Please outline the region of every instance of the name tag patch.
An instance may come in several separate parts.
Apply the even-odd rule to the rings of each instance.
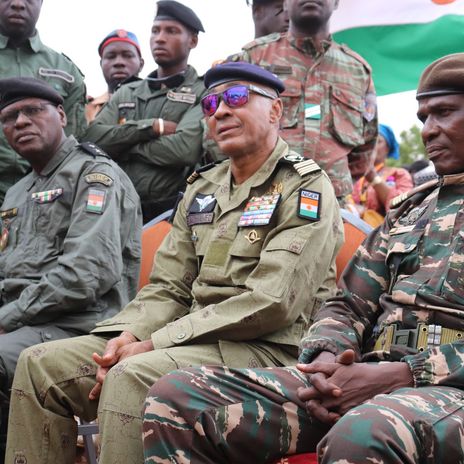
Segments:
[[[98,183],[102,184],[106,186],[111,186],[113,183],[113,179],[112,179],[108,176],[102,173],[93,173],[89,174],[84,177],[86,182],[89,183]]]
[[[106,191],[98,189],[89,189],[87,199],[86,211],[91,213],[102,214],[104,210],[104,207],[106,199]]]
[[[305,104],[305,118],[308,119],[320,120],[321,118],[321,108],[319,104]]]
[[[49,191],[36,192],[32,193],[31,196],[32,200],[40,204],[52,202],[62,195],[64,189],[60,188],[59,189],[47,190]]]
[[[238,227],[264,226],[269,224],[281,198],[281,194],[275,193],[277,194],[270,194],[257,197],[252,197],[248,202],[242,215],[239,220]]]
[[[318,221],[320,218],[320,211],[321,195],[320,193],[303,189],[300,189],[298,203],[298,216],[305,219],[312,221]]]
[[[196,102],[196,95],[192,93],[189,93],[175,92],[171,90],[167,93],[167,98],[172,101],[193,104]]]

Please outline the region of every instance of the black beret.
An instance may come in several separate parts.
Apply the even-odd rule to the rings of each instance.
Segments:
[[[444,56],[430,64],[423,72],[419,81],[416,97],[418,99],[434,96],[456,94],[464,93],[464,53],[457,53]]]
[[[18,101],[28,98],[38,98],[47,100],[57,105],[63,104],[63,99],[61,95],[52,88],[52,87],[42,80],[29,77],[17,77],[11,78],[0,79],[0,110]]]
[[[217,65],[208,70],[204,77],[204,81],[205,85],[208,89],[227,82],[234,81],[247,81],[264,85],[273,89],[280,93],[284,91],[285,87],[282,81],[275,75],[269,71],[259,66],[245,62],[226,62]]]
[[[205,32],[202,24],[200,20],[193,10],[186,6],[174,0],[161,0],[157,2],[158,9],[154,20],[175,20],[196,32],[200,31]]]

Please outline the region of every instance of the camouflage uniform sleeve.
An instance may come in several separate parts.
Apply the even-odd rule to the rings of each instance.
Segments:
[[[297,210],[299,190],[295,189],[280,205],[278,215],[279,221],[267,238],[260,253],[259,262],[246,280],[243,288],[238,288],[237,294],[216,304],[209,305],[188,314],[152,334],[152,339],[155,349],[169,347],[187,343],[213,343],[223,340],[241,341],[256,339],[291,325],[304,313],[308,311],[308,293],[312,299],[323,284],[332,265],[341,242],[341,226],[339,212],[330,182],[325,174],[320,174],[301,183],[300,187],[321,192],[323,210],[319,221],[311,222],[297,217]],[[340,227],[333,227],[338,223]]]
[[[79,141],[82,138],[87,128],[87,121],[85,117],[86,92],[86,88],[82,74],[75,65],[74,75],[75,81],[68,95],[65,99],[63,106],[67,117],[67,125],[65,128],[66,135],[74,135]]]
[[[378,114],[377,109],[375,88],[370,71],[369,72],[369,84],[364,95],[365,109],[363,117],[363,122],[364,126],[363,130],[364,144],[354,148],[349,154],[348,159],[351,164],[363,158],[367,164],[374,150],[378,133]]]
[[[123,268],[123,254],[120,231],[121,217],[119,198],[124,195],[121,184],[112,167],[106,163],[91,163],[81,172],[74,190],[70,225],[63,240],[62,255],[58,258],[56,266],[44,274],[39,281],[26,287],[21,293],[18,299],[0,307],[0,325],[8,331],[14,330],[24,325],[35,325],[49,322],[66,313],[81,312],[88,306],[95,304],[99,297],[107,292],[120,281]],[[89,190],[95,186],[86,182],[85,176],[94,172],[107,176],[115,182],[108,186],[97,185],[104,195],[104,208],[100,213],[90,212],[88,208]],[[141,213],[131,225],[135,239],[133,243],[140,247]],[[134,201],[133,211],[138,211],[138,206]],[[134,200],[138,199],[134,193]]]
[[[353,349],[359,360],[364,339],[369,336],[377,319],[380,308],[378,302],[381,295],[388,290],[390,279],[389,271],[385,263],[387,249],[388,231],[391,226],[388,216],[382,227],[374,231],[359,248],[340,278],[339,285],[343,291],[341,296],[327,300],[317,316],[306,337],[301,342],[300,362],[309,363],[320,351],[327,351],[337,354],[349,348]]]

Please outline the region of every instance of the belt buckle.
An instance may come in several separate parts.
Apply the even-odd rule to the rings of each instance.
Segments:
[[[405,346],[412,348],[416,348],[417,344],[417,339],[418,341],[420,327],[419,326],[414,329],[395,329],[392,339],[392,345],[396,345]]]

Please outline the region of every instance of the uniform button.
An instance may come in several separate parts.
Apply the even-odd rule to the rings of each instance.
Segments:
[[[178,340],[179,338],[180,340],[185,338],[186,336],[186,334],[184,333],[179,333],[177,336]]]
[[[18,322],[17,326],[21,328],[22,326],[23,328],[23,323],[22,322]]]
[[[47,339],[51,339],[52,337],[50,333],[44,333],[44,337]]]

